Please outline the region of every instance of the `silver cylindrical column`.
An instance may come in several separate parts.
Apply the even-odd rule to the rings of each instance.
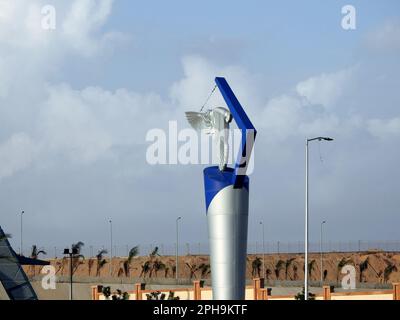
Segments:
[[[215,171],[210,174],[211,168],[205,169],[206,187],[206,201],[208,197],[210,201],[207,210],[207,215],[209,236],[212,284],[213,292],[213,299],[218,300],[243,300],[245,296],[246,265],[247,245],[248,215],[249,200],[248,181],[246,178],[246,188],[235,189],[233,185],[224,185],[225,178],[229,178],[229,172],[220,173],[215,175]]]

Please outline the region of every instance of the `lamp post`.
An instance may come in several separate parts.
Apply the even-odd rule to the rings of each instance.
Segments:
[[[181,221],[181,217],[178,217],[176,220],[176,280],[178,283],[178,256],[179,240],[179,234],[178,223],[180,219]]]
[[[305,300],[308,300],[308,251],[309,245],[308,241],[309,237],[308,226],[308,214],[309,216],[308,207],[308,201],[309,197],[308,192],[308,172],[309,166],[308,151],[308,147],[310,142],[318,140],[319,141],[333,141],[333,139],[328,137],[315,137],[317,138],[306,139],[306,151],[305,158],[306,166],[305,189],[305,257],[304,268],[305,272],[304,279],[304,288],[305,292],[304,296]]]
[[[322,234],[323,228],[323,224],[327,223],[326,222],[325,220],[321,222],[320,229],[320,259],[321,279],[321,287],[323,283],[323,243],[322,245],[323,238]]]
[[[68,255],[70,259],[70,300],[73,300],[73,256],[79,253],[77,248],[70,248],[72,249],[67,248],[65,249],[64,250],[64,255]]]
[[[113,251],[113,232],[112,221],[110,218],[109,222],[110,226],[110,276],[112,276],[112,272],[113,266],[112,268]]]
[[[260,221],[259,223],[262,227],[262,243],[263,259],[263,278],[265,278],[265,237],[264,226],[263,221]]]
[[[23,254],[23,217],[24,211],[22,210],[20,214],[20,256],[24,255]]]

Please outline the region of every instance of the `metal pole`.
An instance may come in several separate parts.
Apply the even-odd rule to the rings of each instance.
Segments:
[[[328,141],[333,141],[333,139],[328,137],[317,137],[310,139],[306,139],[305,151],[306,163],[305,192],[305,268],[304,287],[305,285],[304,291],[305,289],[305,300],[308,300],[308,258],[309,244],[308,242],[309,238],[308,229],[309,231],[308,218],[309,214],[308,209],[308,203],[309,199],[308,188],[309,187],[308,182],[309,159],[308,154],[309,153],[308,146],[310,141],[316,141],[314,140],[323,141],[321,140]]]
[[[262,242],[263,258],[263,278],[265,278],[265,238],[264,225],[262,221],[260,223],[262,226]]]
[[[176,280],[178,283],[178,256],[179,242],[179,238],[178,223],[181,218],[182,217],[178,217],[176,220]]]
[[[321,287],[323,283],[323,242],[323,232],[322,234],[323,228],[323,224],[327,223],[325,222],[327,221],[323,221],[321,222],[320,231],[320,259],[321,273],[320,277],[321,283]]]
[[[113,252],[113,233],[112,224],[112,220],[109,220],[110,226],[110,276],[112,276],[112,271],[113,267],[112,269]]]
[[[304,293],[305,300],[308,300],[308,140],[306,140],[306,155],[305,153],[306,161],[306,167],[305,188],[305,257],[304,268],[305,272],[304,277],[304,289],[305,295]]]
[[[23,217],[24,211],[21,211],[20,222],[20,254],[22,257],[23,253]]]
[[[73,253],[71,252],[69,255],[70,255],[70,300],[73,300],[73,265],[72,267],[73,261]],[[71,250],[72,251],[72,248]]]

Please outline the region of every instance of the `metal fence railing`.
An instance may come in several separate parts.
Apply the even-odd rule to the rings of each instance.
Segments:
[[[396,241],[369,241],[360,240],[356,241],[326,241],[322,243],[322,252],[362,252],[374,250],[392,252],[400,252],[400,240]],[[299,253],[304,253],[304,241],[266,241],[263,246],[263,242],[248,242],[248,254],[261,254],[265,251],[265,254],[288,253],[294,254]],[[143,256],[148,255],[156,247],[158,247],[158,254],[163,255],[176,255],[176,244],[172,243],[151,243],[149,244],[138,244],[139,248],[139,255]],[[209,250],[208,243],[185,243],[183,242],[179,244],[179,255],[209,255]],[[109,256],[110,252],[110,245],[93,245],[85,244],[82,248],[81,253],[86,257],[94,257],[100,250],[105,249],[108,253],[104,256]],[[46,251],[46,255],[43,255],[44,258],[63,257],[63,249],[69,247],[67,246],[47,246],[39,247],[40,250]],[[114,245],[112,251],[113,257],[122,256],[127,256],[131,248],[137,245],[133,244],[131,245]],[[309,252],[320,253],[320,242],[309,242]],[[32,249],[24,246],[23,254],[29,255]],[[19,248],[15,248],[17,252],[19,252]]]

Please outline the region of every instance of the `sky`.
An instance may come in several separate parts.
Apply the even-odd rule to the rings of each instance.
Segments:
[[[20,213],[24,209],[24,246],[60,247],[79,241],[89,245],[107,245],[109,241],[109,219],[113,220],[114,244],[175,243],[175,219],[181,215],[180,234],[182,243],[208,242],[202,172],[205,165],[150,165],[146,160],[146,134],[153,128],[167,129],[169,121],[177,121],[179,129],[188,128],[183,112],[198,110],[212,90],[215,76],[225,76],[258,131],[254,157],[254,171],[250,177],[249,241],[261,241],[260,221],[264,222],[267,241],[298,241],[304,238],[304,185],[305,171],[304,146],[306,137],[332,136],[335,142],[310,144],[310,239],[317,242],[321,220],[326,220],[325,238],[333,241],[362,240],[399,240],[400,209],[400,148],[400,4],[397,0],[369,1],[204,1],[59,0],[0,0],[0,226],[14,237],[10,240],[16,249],[19,245]],[[342,7],[349,4],[356,9],[356,30],[345,30],[342,26]],[[47,4],[56,10],[55,29],[42,28],[43,8]],[[218,91],[210,100],[209,105],[222,105]]]

